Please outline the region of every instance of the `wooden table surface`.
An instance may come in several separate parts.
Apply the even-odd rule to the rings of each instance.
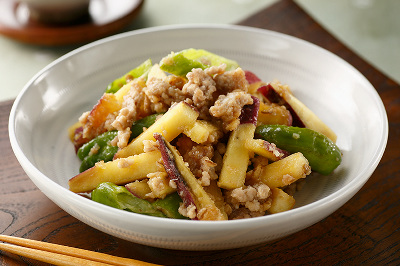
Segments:
[[[300,8],[290,0],[283,0],[245,20],[239,24],[282,32],[314,43],[338,55],[358,69],[374,86],[383,100],[389,118],[389,138],[386,151],[375,172],[361,190],[346,204],[324,220],[304,230],[274,242],[239,249],[220,251],[194,252],[167,250],[143,246],[116,238],[89,227],[60,209],[42,194],[29,179],[20,166],[11,149],[8,136],[8,117],[13,101],[0,102],[0,147],[1,151],[0,170],[0,233],[77,247],[145,261],[159,264],[224,265],[238,264],[242,265],[307,264],[330,265],[400,265],[400,102],[400,86],[364,61],[329,34]],[[8,254],[0,253],[0,264],[5,265],[41,265],[40,263]]]

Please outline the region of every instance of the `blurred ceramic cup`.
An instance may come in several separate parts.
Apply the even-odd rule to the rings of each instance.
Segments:
[[[20,0],[20,3],[25,3],[29,10],[30,19],[43,23],[48,24],[71,24],[76,23],[88,17],[89,13],[89,6],[90,0]]]

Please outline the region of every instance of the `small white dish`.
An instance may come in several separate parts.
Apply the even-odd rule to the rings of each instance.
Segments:
[[[306,228],[330,215],[350,199],[367,181],[379,163],[386,146],[388,134],[388,122],[384,106],[377,92],[364,76],[342,59],[323,49],[299,39],[271,31],[239,26],[201,25],[159,27],[134,31],[103,39],[82,47],[60,58],[40,71],[24,88],[14,103],[10,116],[9,125],[10,140],[16,156],[29,177],[45,195],[67,212],[90,226],[120,238],[146,245],[173,249],[194,250],[206,250],[236,248],[274,240],[289,235]],[[336,132],[338,139],[337,144],[343,152],[343,162],[330,177],[315,174],[307,178],[307,182],[303,189],[295,195],[296,205],[294,209],[286,212],[257,218],[229,221],[185,221],[152,217],[113,209],[77,195],[68,190],[67,181],[78,173],[80,163],[68,138],[67,129],[77,120],[81,113],[91,108],[101,96],[109,82],[149,58],[156,62],[172,51],[178,51],[187,48],[202,48],[238,61],[242,68],[253,71],[265,81],[277,79],[290,86],[296,96],[302,101]]]

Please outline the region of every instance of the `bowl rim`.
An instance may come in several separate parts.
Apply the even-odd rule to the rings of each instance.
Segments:
[[[362,186],[366,183],[377,167],[384,153],[386,147],[388,136],[388,120],[385,108],[379,94],[369,81],[355,68],[350,64],[340,57],[325,49],[310,42],[286,34],[264,29],[238,25],[212,24],[191,24],[187,25],[174,25],[160,26],[141,29],[121,33],[98,40],[82,46],[69,52],[55,60],[43,68],[28,81],[16,98],[11,109],[9,119],[9,137],[12,148],[19,162],[26,172],[29,171],[35,176],[35,181],[28,173],[28,175],[36,185],[36,181],[42,181],[51,182],[59,190],[66,194],[74,201],[81,201],[82,197],[72,192],[49,178],[44,174],[30,162],[19,145],[15,132],[15,120],[17,112],[25,94],[37,78],[53,67],[66,59],[99,45],[105,44],[134,35],[148,34],[163,31],[169,31],[189,29],[193,30],[206,29],[223,30],[246,31],[261,34],[267,34],[299,43],[307,46],[311,46],[330,57],[340,61],[351,71],[356,72],[368,88],[369,87],[374,95],[375,102],[379,108],[379,116],[382,120],[382,135],[375,152],[375,157],[371,157],[368,167],[357,173],[351,181],[341,188],[325,197],[321,199],[285,212],[248,219],[244,219],[223,221],[196,221],[199,230],[210,229],[223,229],[239,227],[244,223],[248,225],[253,223],[258,224],[261,222],[278,223],[282,221],[281,216],[290,216],[292,219],[323,210],[329,205],[337,200],[346,199],[337,208],[339,208],[360,190]],[[87,199],[91,207],[126,217],[129,215],[144,222],[156,221],[153,218],[158,218],[119,210]],[[177,226],[193,225],[193,221],[174,219],[165,219],[161,218],[164,226],[173,228]]]

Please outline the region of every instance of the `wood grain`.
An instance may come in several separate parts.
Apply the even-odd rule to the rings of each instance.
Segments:
[[[400,184],[400,86],[367,63],[329,34],[292,1],[281,1],[241,22],[240,24],[283,32],[310,41],[331,51],[349,62],[365,75],[377,90],[383,101],[388,114],[390,130],[387,148],[380,164],[368,182],[350,201],[330,216],[318,223],[302,231],[280,240],[251,247],[223,251],[191,252],[160,249],[135,244],[105,234],[82,223],[61,210],[43,195],[26,176],[13,154],[9,143],[7,124],[12,101],[0,102],[0,148],[2,153],[0,163],[0,233],[57,243],[160,264],[215,265],[228,265],[232,264],[247,265],[280,265],[284,264],[297,265],[309,264],[328,265],[400,265],[400,259]],[[0,255],[0,264],[5,265],[19,265],[29,264],[34,262],[8,254]]]

